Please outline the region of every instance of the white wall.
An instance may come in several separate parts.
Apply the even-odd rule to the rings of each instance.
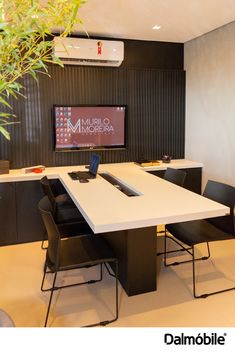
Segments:
[[[185,155],[187,159],[203,162],[204,166],[203,173],[203,187],[208,179],[211,179],[227,183],[235,186],[235,21],[229,24],[191,41],[185,44],[186,95],[186,140]]]

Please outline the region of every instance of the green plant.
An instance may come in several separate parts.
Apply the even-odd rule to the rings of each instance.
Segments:
[[[9,120],[16,116],[7,111],[12,108],[9,102],[9,96],[16,97],[23,94],[23,89],[22,78],[27,74],[31,75],[36,80],[38,73],[47,73],[47,63],[53,63],[63,66],[58,57],[54,56],[52,51],[53,45],[51,38],[53,29],[59,29],[59,36],[64,37],[70,33],[76,24],[81,23],[81,21],[78,17],[78,11],[81,5],[87,1],[81,0],[50,0],[46,1],[38,0],[0,0],[0,104],[2,107],[0,110],[0,132],[10,141],[10,135],[5,126],[16,123]]]

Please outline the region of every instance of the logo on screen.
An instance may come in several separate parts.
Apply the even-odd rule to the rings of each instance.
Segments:
[[[76,131],[80,132],[80,120],[79,118],[74,126],[73,123],[72,124],[71,119],[67,119],[67,131],[71,131],[70,130],[74,133],[78,132]]]
[[[113,126],[109,118],[102,118],[104,119],[98,118],[89,118],[85,119],[83,118],[79,118],[74,124],[68,117],[67,124],[67,130],[70,131],[70,130],[74,133],[84,134],[88,134],[90,135],[99,133],[100,134],[111,134],[115,133]]]

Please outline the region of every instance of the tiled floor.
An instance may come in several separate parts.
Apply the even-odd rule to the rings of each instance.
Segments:
[[[187,264],[170,268],[165,268],[161,264],[158,276],[158,291],[132,297],[128,297],[120,285],[119,297],[120,303],[119,320],[112,324],[111,327],[192,327],[204,326],[217,327],[235,327],[235,290],[203,299],[194,299],[192,295],[191,265]],[[10,314],[17,327],[39,327],[43,326],[48,300],[48,293],[42,293],[40,289],[45,251],[41,250],[40,242],[12,246],[0,247],[0,307]],[[75,327],[88,324],[98,320],[104,320],[112,317],[114,305],[114,279],[105,272],[103,283],[65,289],[55,294],[48,326]],[[235,245],[234,241],[211,243],[212,260],[198,262],[199,288],[208,288],[215,289],[224,285],[235,286]],[[74,271],[64,277],[67,279],[77,279],[79,271]],[[86,270],[96,272],[96,270]]]

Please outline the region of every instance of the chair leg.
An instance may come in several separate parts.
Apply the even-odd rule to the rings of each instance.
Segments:
[[[192,250],[192,261],[193,277],[193,292],[194,298],[205,298],[209,295],[206,294],[203,294],[198,296],[196,293],[196,279],[195,262],[195,250],[193,245]],[[208,243],[207,244],[208,246]]]
[[[205,260],[210,258],[210,251],[209,242],[206,243],[207,245],[208,256],[203,258],[203,261],[205,258]]]
[[[185,251],[190,255],[192,256],[191,249],[191,247],[186,248],[179,242],[175,239],[167,235],[167,231],[165,228],[164,243],[164,253],[163,251],[164,259],[164,265],[165,267],[177,265],[183,263],[190,262],[193,260],[188,260],[180,262],[174,262],[169,264],[168,265],[166,261],[167,259],[166,255],[170,253],[174,253],[178,252]],[[166,250],[167,244],[167,238],[171,239],[172,240],[180,246],[180,249],[169,251]],[[160,252],[159,255],[161,254]]]
[[[109,268],[107,264],[105,262],[104,264],[106,269],[109,275],[113,277],[116,277],[115,274],[112,273]]]
[[[164,240],[164,266],[166,267],[167,266],[166,259],[166,237],[167,239],[166,235],[166,231],[165,229]]]
[[[46,250],[48,248],[45,246],[44,245],[45,240],[42,240],[41,244],[41,248],[42,250]]]
[[[167,251],[165,250],[162,252],[157,252],[156,255],[159,256],[164,255],[165,251],[166,251],[167,254],[172,253],[180,252],[182,251],[186,251],[191,255],[192,255],[190,251],[191,249],[191,247],[185,248],[187,247],[182,246],[182,244],[176,240],[176,239],[168,235],[167,232],[166,227],[165,229],[160,232],[163,233],[164,233],[164,237],[167,238],[173,242],[180,246],[180,248],[179,249]],[[166,246],[165,244],[165,248],[166,250]],[[158,233],[160,233],[159,231]]]
[[[54,277],[52,287],[45,289],[43,288],[46,275],[46,274],[51,273],[53,272],[49,271],[46,271],[47,267],[45,264],[44,268],[44,273],[41,286],[41,290],[44,292],[47,291],[51,291],[48,307],[44,326],[46,328],[49,315],[52,299],[54,291],[60,289],[79,285],[86,284],[90,284],[98,282],[102,280],[103,278],[103,268],[101,263],[100,265],[100,278],[96,280],[92,280],[85,282],[77,283],[69,285],[59,286],[55,286],[57,274],[57,272],[54,273]],[[116,282],[115,295],[115,315],[114,319],[104,321],[89,325],[83,327],[105,326],[117,320],[118,318],[119,305],[118,304],[118,263],[119,262],[115,261],[115,275],[116,279],[115,284]]]
[[[101,326],[105,326],[117,320],[119,316],[119,311],[118,294],[118,261],[115,261],[115,278],[116,276],[115,283],[115,317],[111,320],[102,321],[97,323],[92,324],[84,326],[82,327],[90,327]]]
[[[167,259],[166,255],[170,253],[174,253],[178,252],[185,251],[190,255],[192,256],[191,250],[190,252],[191,247],[187,248],[185,247],[175,239],[172,238],[167,235],[167,231],[165,229],[164,242],[164,250],[163,254],[164,256],[164,265],[165,267],[177,265],[183,263],[190,262],[193,260],[189,260],[180,262],[174,262],[169,264],[168,265],[166,261]],[[167,245],[167,238],[169,238],[179,245],[182,248],[175,250],[171,251],[167,251],[166,249]],[[162,254],[163,253],[158,253],[157,256]]]
[[[110,274],[115,277],[115,309],[116,307],[115,315],[114,319],[104,322],[106,324],[101,323],[102,326],[103,324],[103,326],[111,323],[117,320],[119,315],[119,311],[118,294],[118,261],[116,261],[115,264],[115,275]]]
[[[45,278],[46,274],[45,270],[43,276],[43,277],[41,285],[41,291],[45,291],[43,288]]]
[[[101,263],[100,270],[100,274],[99,278],[94,280],[90,280],[85,282],[74,283],[66,285],[60,286],[54,286],[53,290],[58,290],[60,289],[72,287],[85,284],[91,284],[102,281],[103,275],[102,265]],[[41,291],[45,292],[50,291],[51,291],[52,287],[47,288],[45,289],[43,288],[46,275],[46,274],[53,273],[55,272],[50,271],[46,271],[47,266],[45,265],[44,269],[44,273],[42,282],[41,287]]]
[[[116,260],[115,266],[116,282],[116,315],[114,321],[116,321],[118,319],[119,311],[118,293],[118,275],[119,277],[118,272],[118,263]]]
[[[44,237],[44,238],[41,243],[41,248],[42,250],[46,250],[47,248],[48,247],[44,246],[44,243],[47,238],[47,233],[45,230]]]
[[[102,264],[100,264],[100,281],[102,281],[103,277],[103,271]]]
[[[196,276],[195,265],[195,261],[198,260],[194,258],[194,245],[192,250],[193,256],[193,262],[192,260],[193,268],[193,292],[194,298],[207,298],[209,296],[225,292],[233,290],[235,290],[235,287],[231,287],[227,288],[217,291],[209,292],[210,293],[205,293],[198,295],[196,293]],[[208,245],[207,243],[208,247],[208,259],[210,256],[209,243]]]
[[[118,294],[118,261],[115,261],[115,293],[115,315],[114,319],[106,321],[100,322],[99,325],[104,326],[113,322],[117,320],[118,319],[119,311]]]
[[[190,252],[191,248],[189,247],[187,248],[182,246],[182,244],[177,241],[177,240],[172,237],[171,237],[166,234],[165,237],[174,242],[178,245],[180,246],[180,248],[175,250],[166,251],[167,254],[171,253],[182,252],[180,251],[185,251],[189,252],[190,256],[191,254]],[[159,256],[164,255],[164,251],[162,252],[157,252],[156,255]],[[163,230],[162,233],[164,232]]]
[[[193,292],[194,298],[197,298],[196,291],[196,285],[195,270],[195,263],[194,258],[195,260],[194,255],[194,245],[192,248],[192,254],[193,258],[192,260],[193,276]]]
[[[42,292],[47,291],[50,289],[46,290],[43,288],[45,279],[47,273],[46,268],[47,270],[46,262],[44,265],[43,273],[43,277],[41,285],[41,291],[44,291]]]
[[[164,243],[164,253],[163,251],[164,257],[164,266],[166,267],[170,266],[174,266],[186,263],[192,262],[192,261],[206,260],[210,258],[210,250],[208,241],[207,244],[207,256],[203,256],[195,259],[193,253],[193,246],[190,248],[187,248],[185,247],[179,242],[175,239],[171,238],[182,248],[178,250],[168,251],[166,251],[166,239],[169,238],[165,230]],[[174,252],[178,252],[180,251],[186,251],[190,256],[191,254],[192,258],[191,260],[179,261],[174,262],[170,263],[167,264],[166,259],[166,254]],[[191,251],[189,250],[190,249],[191,249]],[[193,259],[194,257],[194,260]]]
[[[47,325],[47,323],[49,315],[51,304],[54,291],[55,285],[57,274],[57,272],[55,272],[53,281],[53,285],[52,285],[50,297],[47,311],[45,322],[44,327],[48,326]]]

